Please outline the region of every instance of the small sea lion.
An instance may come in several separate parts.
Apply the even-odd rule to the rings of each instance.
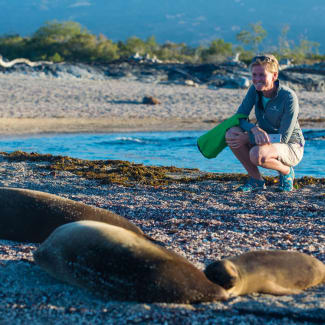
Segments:
[[[277,250],[271,251],[256,251],[245,253],[241,255],[214,262],[206,267],[204,272],[211,281],[218,284],[227,290],[231,296],[243,295],[253,293],[264,293],[278,295],[298,294],[305,289],[325,282],[325,265],[320,261],[313,257],[303,253],[292,251]]]
[[[219,300],[225,300],[228,296],[224,289],[208,280],[202,271],[198,269],[183,257],[154,243],[135,233],[122,228],[94,221],[80,221],[60,226],[40,246],[34,253],[35,262],[42,268],[59,280],[87,289],[105,299],[124,301],[178,303],[194,303]]]
[[[82,220],[93,220],[119,226],[145,236],[141,229],[125,218],[107,210],[90,206],[83,203],[74,201],[51,194],[43,192],[25,189],[0,187],[0,238],[17,241],[28,242],[42,242],[48,237],[55,228],[67,223]]]

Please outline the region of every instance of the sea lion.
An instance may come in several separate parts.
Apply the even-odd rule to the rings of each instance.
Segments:
[[[323,283],[325,283],[325,265],[320,261],[313,257],[300,252],[279,250],[269,251],[256,251],[245,253],[241,255],[214,262],[206,267],[204,272],[211,281],[216,283],[225,288],[231,296],[243,295],[253,293],[266,293],[276,295],[298,294],[304,289]]]
[[[155,244],[133,232],[119,227],[94,221],[80,221],[60,226],[40,246],[34,253],[35,262],[42,268],[59,280],[87,289],[105,299],[123,301],[179,303],[195,303],[207,301],[224,300],[228,295],[224,289],[208,280],[202,271],[198,269],[184,258],[173,252]]]
[[[67,223],[82,220],[94,220],[122,227],[144,236],[142,230],[125,218],[107,210],[90,206],[83,203],[74,201],[51,194],[43,192],[25,189],[0,187],[0,238],[17,241],[28,242],[43,242],[51,233],[57,227]]]

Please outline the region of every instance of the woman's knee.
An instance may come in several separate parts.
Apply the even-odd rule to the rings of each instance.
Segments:
[[[268,158],[268,152],[264,146],[254,146],[250,151],[249,153],[250,159],[253,164],[257,166],[263,166],[266,162]]]
[[[265,161],[265,157],[263,153],[263,151],[260,146],[255,146],[250,150],[249,154],[250,160],[253,164],[257,166],[261,166]]]
[[[233,138],[235,134],[236,132],[236,134],[240,133],[244,133],[242,129],[240,127],[236,126],[234,127],[233,127],[227,130],[226,133],[225,137],[229,139]]]

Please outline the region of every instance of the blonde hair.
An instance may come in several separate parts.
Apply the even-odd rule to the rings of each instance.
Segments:
[[[254,66],[259,66],[261,65],[266,67],[266,70],[272,73],[278,73],[279,71],[279,65],[278,61],[274,55],[270,54],[260,54],[262,55],[255,56],[252,60],[251,64],[250,65],[250,69],[251,71]]]

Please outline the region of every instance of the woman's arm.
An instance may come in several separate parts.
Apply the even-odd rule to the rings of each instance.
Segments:
[[[256,101],[256,90],[254,86],[252,85],[249,89],[245,97],[242,102],[237,111],[237,113],[241,113],[247,115],[248,117]],[[247,119],[240,119],[239,121],[239,125],[241,129],[247,132],[248,132],[255,126],[252,122],[251,124]],[[250,135],[250,142],[254,141],[254,136]]]
[[[249,89],[246,95],[238,109],[236,113],[244,114],[248,116],[249,116],[252,109],[255,103],[256,99],[256,91],[254,86],[252,85]]]
[[[281,142],[286,143],[289,141],[297,121],[299,112],[299,106],[298,99],[295,93],[291,92],[287,97],[285,103],[284,113],[280,124],[279,132],[282,136],[282,138]]]

